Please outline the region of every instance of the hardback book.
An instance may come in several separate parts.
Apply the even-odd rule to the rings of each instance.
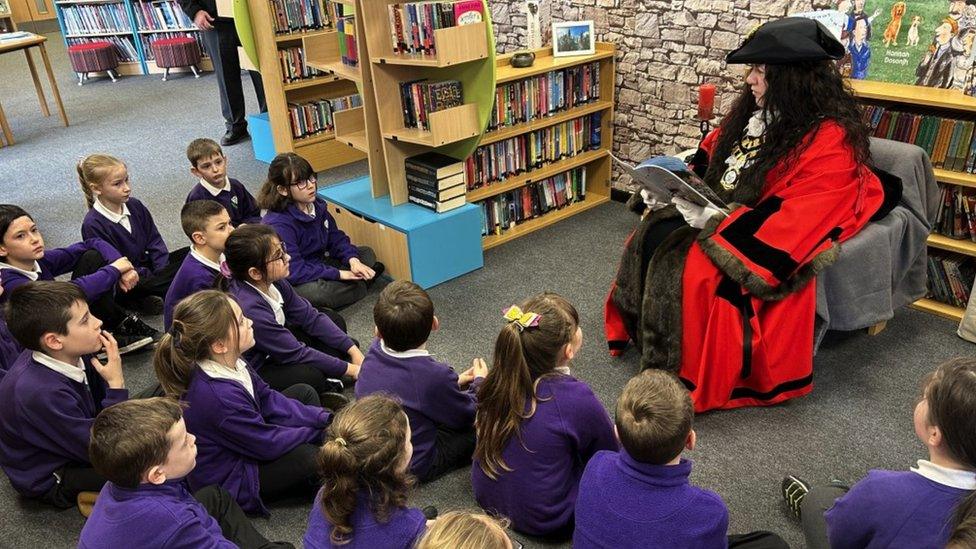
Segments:
[[[409,157],[405,161],[405,168],[430,175],[439,180],[458,173],[463,173],[464,169],[464,165],[463,161],[432,151]]]
[[[444,178],[435,179],[432,175],[407,168],[405,171],[406,178],[409,185],[424,187],[428,189],[437,191],[453,187],[457,185],[466,183],[466,176],[465,172],[460,172]]]
[[[435,190],[425,186],[419,185],[411,185],[408,180],[408,195],[413,195],[422,199],[440,202],[444,202],[465,194],[465,188],[464,183],[440,190]]]
[[[431,210],[441,213],[460,207],[466,203],[466,198],[463,194],[449,200],[440,202],[432,200],[421,198],[413,194],[408,194],[408,201]]]
[[[711,207],[727,215],[729,210],[727,205],[707,184],[691,171],[686,166],[680,159],[672,158],[674,167],[670,169],[660,165],[662,157],[653,157],[635,167],[617,157],[611,153],[611,156],[625,172],[629,174],[635,182],[639,184],[651,194],[659,202],[670,203],[672,198],[677,196],[701,206]]]

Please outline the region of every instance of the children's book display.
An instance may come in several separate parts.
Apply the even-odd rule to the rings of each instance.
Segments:
[[[354,67],[359,66],[359,58],[357,41],[355,31],[355,15],[351,14],[345,14],[346,9],[343,4],[337,2],[332,3],[334,14],[335,26],[337,33],[337,37],[340,59],[343,64]]]
[[[463,104],[461,83],[456,80],[430,82],[425,79],[404,82],[400,84],[401,102],[404,114],[404,127],[430,131],[429,114],[450,108],[459,106]]]
[[[193,21],[185,14],[176,1],[169,0],[160,2],[137,2],[134,6],[134,13],[139,30],[176,30],[195,29]]]
[[[286,47],[278,50],[278,54],[282,78],[282,81],[288,83],[310,78],[321,76],[327,74],[322,71],[309,67],[306,62],[304,48],[299,47]]]
[[[427,55],[436,55],[435,30],[468,24],[483,22],[482,4],[481,0],[463,0],[456,2],[423,2],[400,4],[393,4],[388,7],[393,53],[421,53]]]

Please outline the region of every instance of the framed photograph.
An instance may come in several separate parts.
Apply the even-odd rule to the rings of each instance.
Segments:
[[[578,21],[576,22],[565,22],[553,23],[552,27],[553,57],[587,55],[595,53],[595,39],[593,29],[593,21]]]

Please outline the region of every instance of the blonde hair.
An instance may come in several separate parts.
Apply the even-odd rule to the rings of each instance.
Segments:
[[[505,530],[507,526],[507,521],[496,519],[484,514],[464,511],[452,511],[438,518],[422,537],[417,545],[417,549],[508,549],[512,544]]]
[[[80,185],[85,197],[86,205],[89,209],[93,206],[95,198],[91,187],[99,185],[103,182],[110,169],[120,166],[124,166],[124,163],[116,157],[106,154],[100,153],[96,153],[87,156],[78,162],[76,168]]]

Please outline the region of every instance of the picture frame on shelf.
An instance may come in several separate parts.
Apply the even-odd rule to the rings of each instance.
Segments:
[[[593,20],[588,21],[556,22],[552,23],[552,44],[554,57],[563,57],[585,55],[591,55],[595,53],[595,38]]]
[[[7,16],[12,15],[8,0],[0,0],[0,16]]]

